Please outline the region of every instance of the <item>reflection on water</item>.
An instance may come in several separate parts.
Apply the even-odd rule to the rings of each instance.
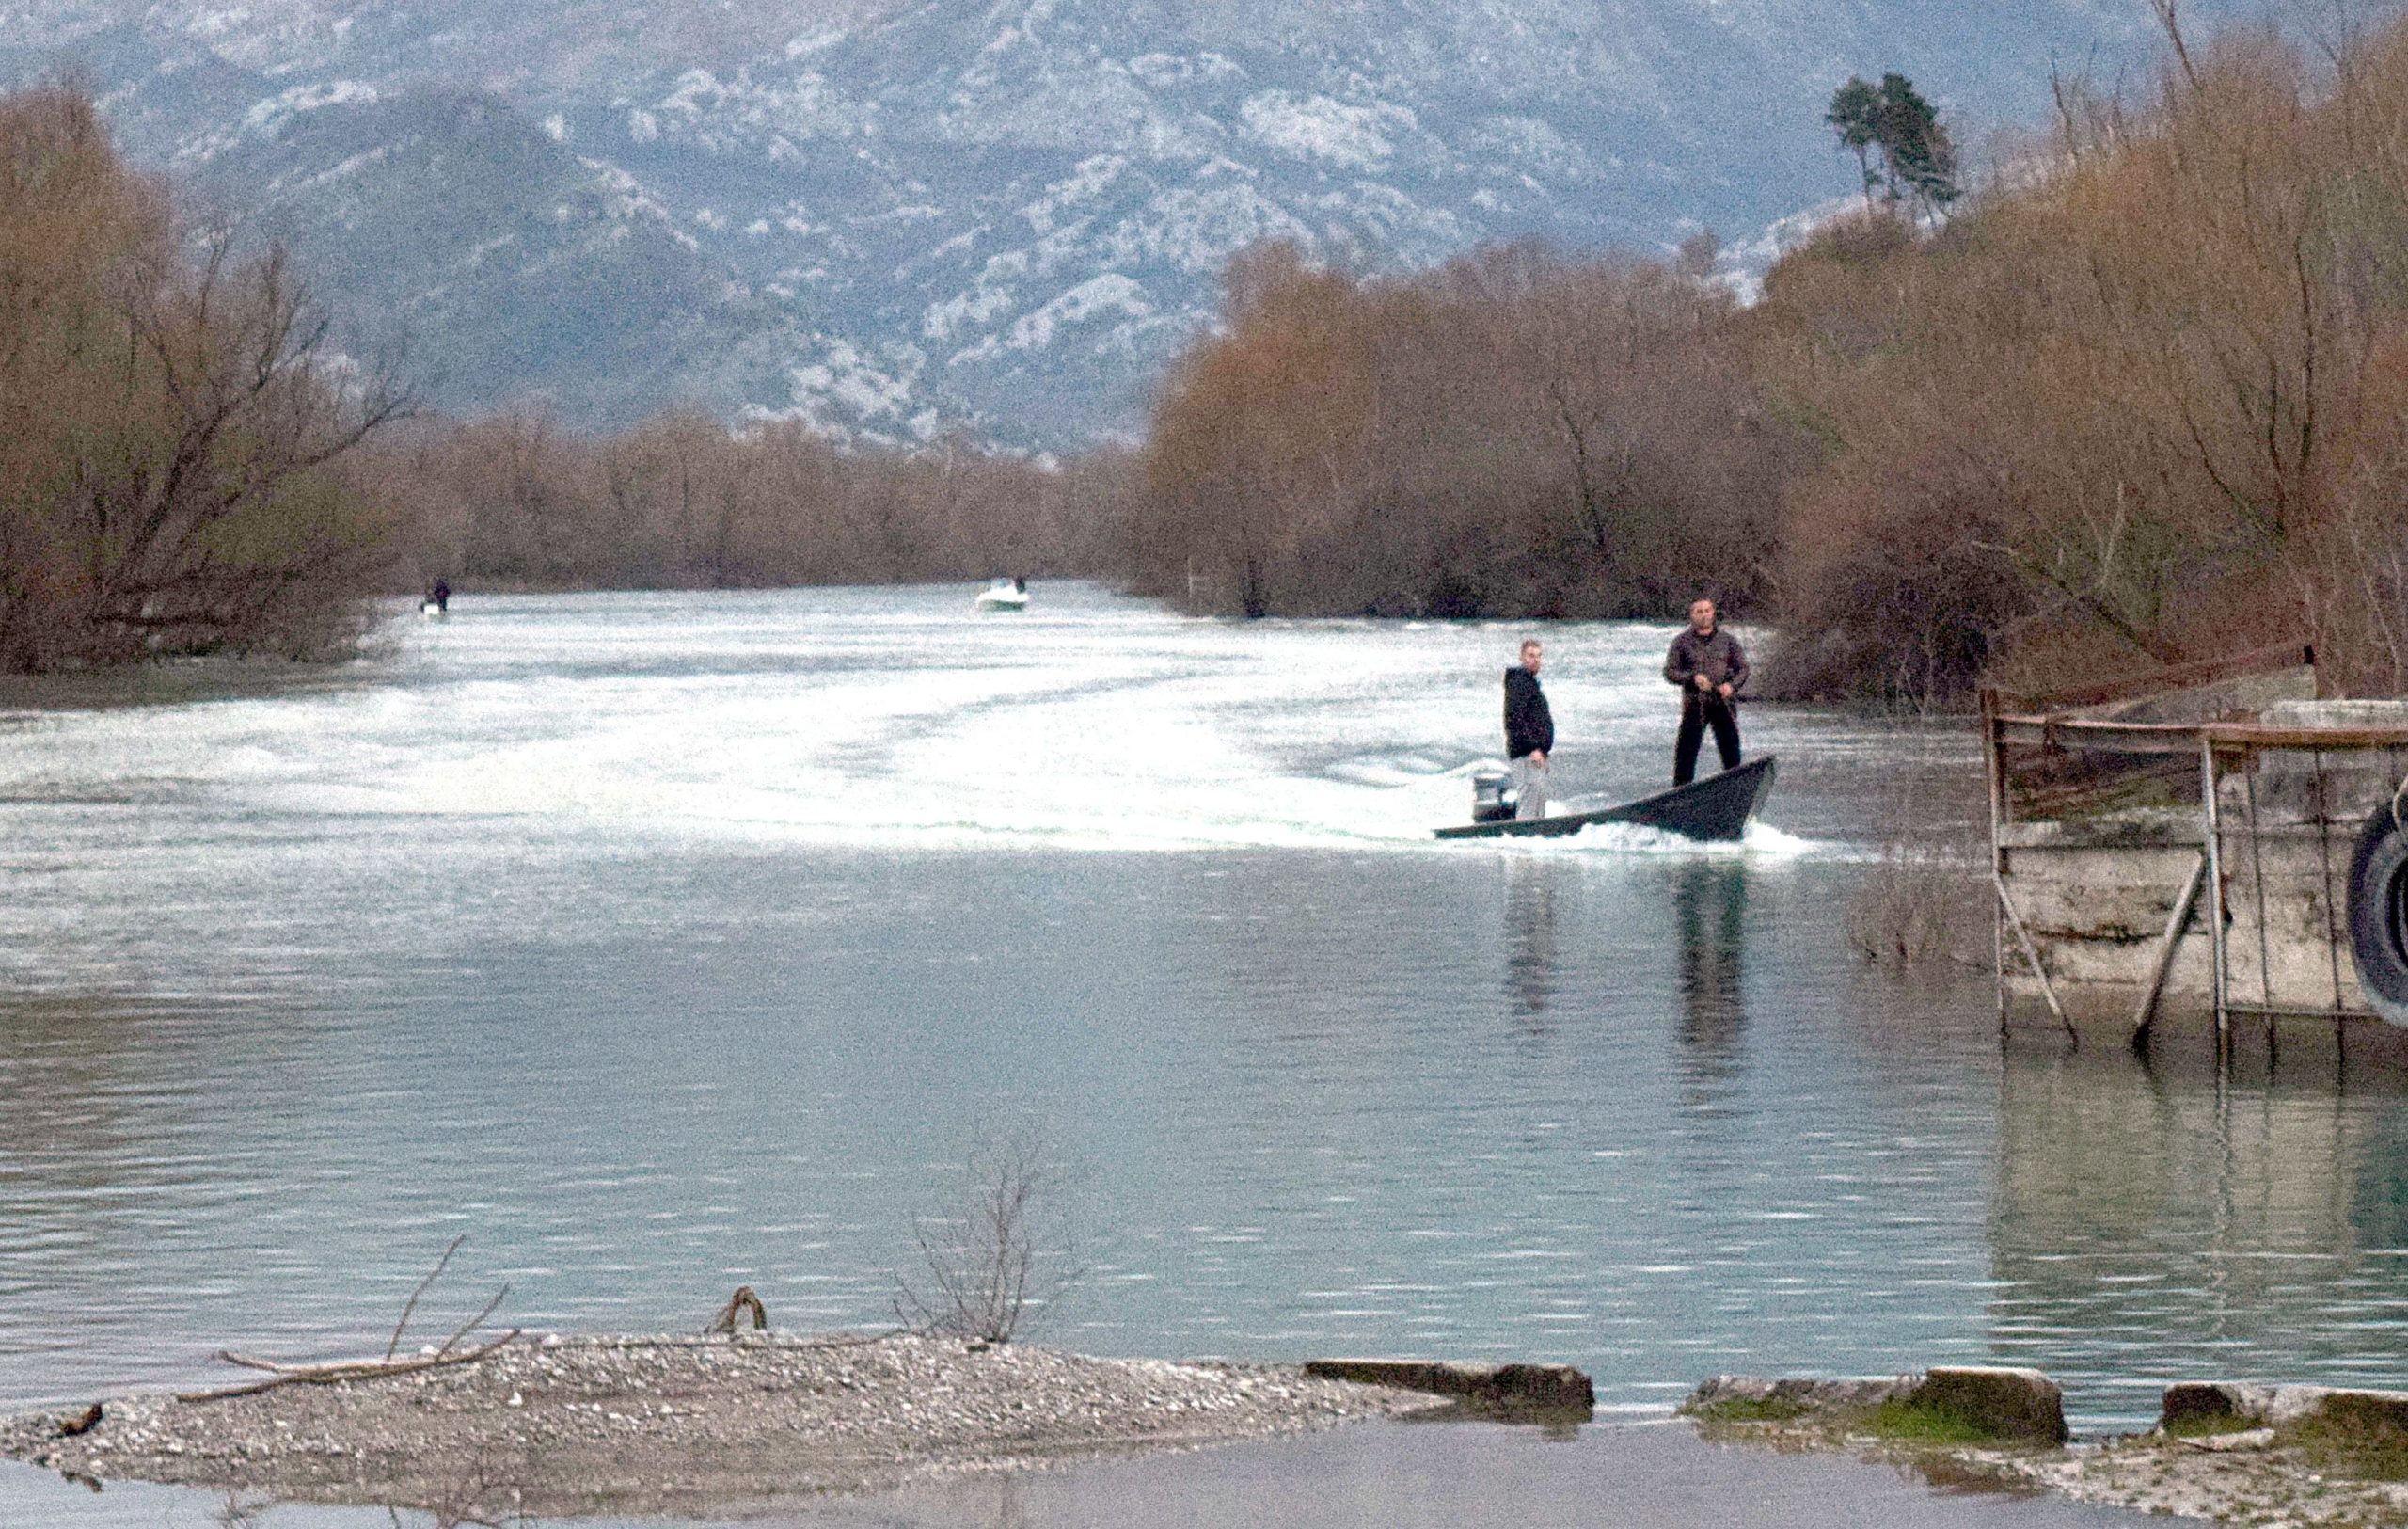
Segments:
[[[2173,1379],[2314,1376],[2346,1383],[2398,1386],[2408,1347],[2408,1229],[2399,1212],[2408,1182],[2408,1106],[2395,1082],[2377,1092],[2224,1080],[2200,1068],[2152,1068],[2129,1056],[2098,1057],[2020,1047],[2002,1075],[1998,1164],[1992,1213],[1995,1340],[2003,1350],[2030,1356],[2128,1419],[2153,1413],[2158,1386]]]
[[[1742,952],[1746,937],[1747,867],[1744,862],[1703,860],[1679,867],[1674,884],[1682,1007],[1682,1038],[1687,1049],[1687,1073],[1693,1087],[1708,1094],[1737,1069],[1747,1019],[1742,990]]]
[[[1553,996],[1556,968],[1560,956],[1559,902],[1564,882],[1574,871],[1556,859],[1517,857],[1507,862],[1505,912],[1507,992],[1519,1011],[1534,1018],[1545,1013]]]
[[[222,1344],[306,1356],[377,1344],[434,1250],[463,1231],[462,1285],[513,1284],[512,1322],[586,1329],[694,1328],[742,1282],[788,1327],[883,1324],[912,1233],[985,1117],[1036,1115],[1074,1162],[1084,1284],[1042,1337],[1106,1352],[1294,1358],[1324,1350],[1561,1358],[1592,1369],[1609,1406],[1661,1407],[1718,1370],[1865,1373],[2012,1356],[2065,1375],[2083,1422],[2133,1417],[2140,1379],[2208,1373],[2403,1383],[2407,1129],[2395,1095],[2185,1077],[1997,1044],[1986,977],[1903,987],[1861,966],[1838,929],[1901,769],[1972,778],[1970,750],[1859,720],[1775,709],[1751,727],[1782,760],[1778,850],[1693,852],[1672,844],[1437,845],[1427,829],[1460,815],[1460,766],[1494,749],[1497,628],[1197,623],[1075,591],[1026,623],[973,625],[949,591],[737,596],[579,597],[472,603],[338,686],[189,705],[42,714],[9,736],[0,783],[0,1406],[196,1378]],[[1567,789],[1626,795],[1661,768],[1656,750],[1614,742],[1624,718],[1661,717],[1656,629],[1567,626],[1550,646],[1559,721]]]
[[[1156,1523],[1214,1529],[1309,1525],[1314,1529],[1460,1529],[1472,1525],[1605,1524],[1619,1529],[1725,1529],[1737,1524],[1832,1529],[2141,1529],[2141,1515],[1985,1490],[1938,1489],[1892,1467],[1843,1457],[1784,1456],[1756,1447],[1709,1445],[1685,1426],[1592,1425],[1560,1441],[1532,1429],[1473,1425],[1378,1423],[1286,1441],[1062,1464],[1028,1473],[967,1475],[867,1498],[810,1498],[742,1506],[740,1521],[781,1529],[1107,1529]],[[273,1505],[230,1518],[224,1498],[114,1483],[98,1498],[24,1469],[0,1464],[0,1529],[443,1529],[444,1520],[369,1509]],[[588,1529],[656,1529],[660,1521],[594,1520]]]

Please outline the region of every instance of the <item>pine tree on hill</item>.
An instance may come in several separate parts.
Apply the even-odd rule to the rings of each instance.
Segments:
[[[1869,209],[1875,189],[1882,181],[1871,164],[1871,151],[1881,140],[1882,98],[1877,88],[1860,78],[1852,77],[1834,92],[1826,120],[1835,129],[1842,146],[1855,153],[1860,165],[1862,190]]]
[[[1826,120],[1835,131],[1842,146],[1858,155],[1868,207],[1877,188],[1893,205],[1910,195],[1932,209],[1944,209],[1960,197],[1956,149],[1936,111],[1905,76],[1893,72],[1886,73],[1877,87],[1853,76],[1834,91]],[[1880,155],[1880,170],[1874,169],[1871,155],[1877,149]]]

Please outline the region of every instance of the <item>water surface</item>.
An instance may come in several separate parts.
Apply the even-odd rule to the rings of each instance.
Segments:
[[[2408,1107],[2384,1081],[2233,1082],[1998,1042],[1986,973],[1900,982],[1858,959],[1844,921],[1903,815],[1966,810],[1974,755],[1962,735],[1777,707],[1746,714],[1750,749],[1782,758],[1767,821],[1747,847],[1705,850],[1624,830],[1557,844],[1436,844],[1427,830],[1464,815],[1469,767],[1497,749],[1498,675],[1521,632],[1497,625],[1192,622],[1085,588],[1046,588],[1027,616],[974,617],[966,589],[460,598],[449,622],[399,624],[380,655],[294,689],[253,684],[221,698],[17,691],[0,741],[0,1406],[200,1378],[218,1346],[315,1355],[374,1346],[436,1250],[465,1231],[452,1305],[509,1282],[509,1321],[577,1329],[697,1328],[740,1281],[787,1327],[889,1323],[896,1277],[980,1134],[1033,1123],[1068,1173],[1056,1201],[1082,1279],[1038,1335],[1100,1352],[1291,1359],[1328,1350],[1561,1358],[1592,1370],[1608,1408],[1646,1414],[1714,1371],[1885,1372],[1955,1361],[2038,1363],[2067,1382],[2079,1426],[2142,1421],[2167,1378],[2230,1375],[2408,1385]],[[1548,628],[1560,792],[1636,795],[1669,771],[1671,695],[1656,673],[1670,626]]]

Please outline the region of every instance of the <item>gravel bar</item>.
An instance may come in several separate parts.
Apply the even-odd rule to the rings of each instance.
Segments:
[[[1077,1454],[1268,1437],[1443,1407],[1434,1396],[1307,1376],[1295,1367],[1092,1358],[1049,1349],[909,1335],[857,1340],[764,1334],[730,1338],[548,1337],[524,1340],[471,1364],[201,1402],[142,1394],[105,1402],[100,1422],[80,1435],[62,1431],[72,1411],[0,1419],[0,1455],[95,1480],[118,1478],[256,1492],[285,1499],[562,1517],[603,1513],[694,1513],[805,1493],[879,1489],[934,1473],[1016,1468]]]

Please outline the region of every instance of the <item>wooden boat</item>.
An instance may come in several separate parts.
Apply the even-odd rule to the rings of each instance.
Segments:
[[[1736,841],[1756,815],[1775,777],[1776,760],[1769,756],[1723,772],[1635,801],[1600,809],[1525,820],[1507,819],[1437,829],[1434,835],[1441,839],[1571,836],[1593,824],[1620,823],[1651,828],[1703,841]]]

